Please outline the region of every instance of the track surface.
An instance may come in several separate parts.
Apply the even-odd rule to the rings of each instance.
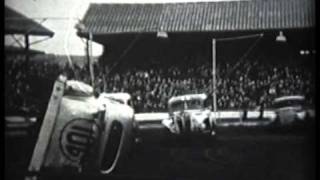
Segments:
[[[234,179],[241,180],[256,179],[269,180],[273,179],[310,180],[315,179],[315,156],[313,139],[308,136],[297,134],[272,134],[267,135],[259,134],[248,134],[244,135],[240,133],[235,132],[233,133],[226,133],[213,140],[205,146],[201,142],[187,145],[172,147],[164,147],[157,144],[144,144],[135,146],[127,158],[126,162],[118,173],[120,176],[98,176],[88,177],[82,176],[76,178],[78,179]],[[22,138],[18,139],[6,139],[6,154],[5,163],[6,179],[23,179],[23,174],[18,173],[27,169],[32,152],[35,140],[28,138]],[[56,179],[56,176],[51,179]]]

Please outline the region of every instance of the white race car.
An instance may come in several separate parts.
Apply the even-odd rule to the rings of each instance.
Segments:
[[[306,107],[305,102],[305,97],[300,95],[296,95],[294,96],[283,96],[275,99],[272,104],[272,108],[276,110],[275,111],[278,117],[279,122],[284,125],[291,124],[295,122],[303,121],[309,117],[310,118],[314,117],[316,112],[312,109]]]
[[[165,126],[168,127],[171,132],[179,134],[182,133],[194,132],[205,133],[210,133],[212,130],[212,126],[210,118],[211,113],[210,109],[205,107],[205,101],[207,98],[207,94],[189,94],[181,96],[173,97],[168,101],[169,118],[162,121]]]

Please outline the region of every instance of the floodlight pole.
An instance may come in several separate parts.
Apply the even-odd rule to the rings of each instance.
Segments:
[[[213,89],[213,111],[215,112],[217,111],[216,94],[216,39],[213,38],[212,41],[212,67]]]
[[[92,32],[89,32],[89,39],[87,41],[87,55],[88,59],[89,71],[91,79],[91,84],[94,88],[94,71],[93,64],[92,60],[93,62],[91,55],[92,57]]]
[[[214,37],[212,40],[212,70],[213,86],[213,111],[214,113],[213,118],[213,122],[211,122],[211,126],[213,126],[214,122],[216,122],[217,109],[216,96],[216,40]]]

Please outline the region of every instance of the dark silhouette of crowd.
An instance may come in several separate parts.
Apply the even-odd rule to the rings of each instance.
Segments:
[[[32,114],[37,114],[45,108],[48,101],[50,97],[53,83],[57,76],[63,72],[63,68],[56,63],[40,62],[28,62],[25,60],[25,56],[21,55],[22,56],[14,56],[14,58],[7,57],[5,64],[5,106],[6,114],[19,114],[23,115]]]
[[[132,104],[137,112],[154,112],[158,111],[162,112],[167,111],[167,103],[169,98],[179,95],[193,93],[204,93],[208,94],[210,100],[213,92],[212,73],[212,66],[210,62],[201,62],[197,61],[190,63],[181,62],[173,64],[155,65],[149,64],[124,66],[116,70],[105,78],[105,84],[102,74],[97,65],[95,65],[95,90],[97,93],[102,92],[128,92],[132,97]],[[270,107],[272,100],[276,97],[287,95],[306,95],[308,104],[314,104],[313,100],[314,88],[313,73],[298,66],[272,64],[267,62],[253,61],[231,62],[225,61],[217,62],[216,82],[217,106],[218,110],[229,109],[254,109],[263,103],[265,107]],[[60,74],[65,74],[71,79],[75,79],[90,83],[90,75],[87,68],[82,68],[76,65],[73,70],[69,67],[46,62],[30,63],[26,66],[25,62],[21,59],[6,61],[5,76],[5,89],[6,113],[14,113],[23,110],[29,112],[37,113],[46,109],[50,96],[54,81]]]
[[[218,63],[217,68],[216,84],[217,106],[218,109],[239,109],[243,108],[254,109],[262,104],[266,107],[270,107],[274,98],[287,95],[303,95],[307,96],[308,103],[312,105],[314,84],[313,80],[312,73],[297,66],[293,67],[285,66],[273,65],[266,63],[250,62],[248,63],[232,64],[228,63]],[[174,96],[193,93],[207,93],[212,100],[213,87],[212,78],[212,69],[211,64],[202,62],[201,64],[188,66],[184,68],[180,65],[167,67],[143,68],[132,67],[127,69],[120,73],[116,73],[107,79],[107,92],[127,92],[132,95],[133,105],[138,112],[166,111],[168,99]]]

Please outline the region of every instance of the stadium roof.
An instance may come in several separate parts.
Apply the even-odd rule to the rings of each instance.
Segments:
[[[90,32],[94,34],[105,34],[128,33],[165,31],[168,32],[211,32],[234,31],[262,30],[275,29],[309,28],[315,26],[315,2],[312,0],[254,0],[250,1],[235,1],[203,2],[175,3],[151,4],[90,4],[89,8],[86,13],[82,21],[83,25],[81,30],[78,30],[78,34],[82,36]]]
[[[52,31],[46,28],[40,24],[32,20],[10,8],[6,6],[5,9],[5,34],[21,34],[25,35],[26,34],[30,35],[47,36],[53,36],[54,34]]]

